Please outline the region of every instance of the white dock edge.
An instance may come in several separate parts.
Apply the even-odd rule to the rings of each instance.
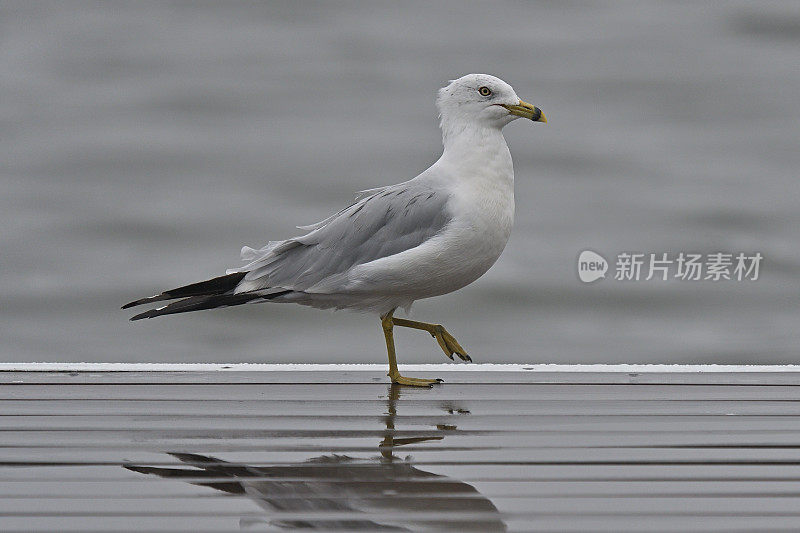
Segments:
[[[529,373],[533,372],[564,373],[623,373],[627,374],[668,373],[688,374],[705,373],[800,373],[800,365],[679,365],[657,364],[455,364],[401,364],[399,369],[410,372],[514,372]],[[17,363],[0,363],[0,372],[330,372],[353,371],[380,372],[386,370],[386,364],[278,364],[256,363],[79,363],[37,362]]]

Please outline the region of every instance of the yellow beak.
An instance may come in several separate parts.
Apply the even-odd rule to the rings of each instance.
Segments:
[[[539,108],[520,100],[518,105],[510,105],[500,104],[509,111],[510,114],[515,115],[538,122],[548,123],[544,113]]]

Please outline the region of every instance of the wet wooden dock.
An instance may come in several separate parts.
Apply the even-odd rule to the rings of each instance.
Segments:
[[[585,367],[438,365],[406,367],[408,375],[445,378],[445,383],[428,390],[389,386],[381,366],[290,367],[226,365],[146,366],[57,365],[51,366],[0,365],[0,531],[216,531],[310,529],[328,530],[627,531],[800,531],[800,370],[796,368],[691,367]]]

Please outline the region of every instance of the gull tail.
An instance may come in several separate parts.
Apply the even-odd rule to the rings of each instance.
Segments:
[[[157,295],[137,300],[124,305],[121,309],[126,309],[143,304],[160,301],[175,299],[179,300],[163,307],[144,312],[131,317],[132,321],[172,314],[240,305],[256,300],[266,301],[291,292],[290,290],[275,290],[271,292],[257,291],[234,294],[233,291],[246,274],[246,272],[238,272],[170,290]]]

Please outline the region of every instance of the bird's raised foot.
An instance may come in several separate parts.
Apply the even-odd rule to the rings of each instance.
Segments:
[[[463,362],[472,362],[471,358],[450,333],[442,326],[438,324],[433,326],[431,334],[437,341],[447,357],[454,361],[453,355],[457,355]]]
[[[392,382],[401,385],[413,386],[422,387],[430,387],[435,384],[441,383],[444,381],[438,378],[434,379],[417,378],[409,377],[405,377],[398,374],[394,375],[389,374]]]

